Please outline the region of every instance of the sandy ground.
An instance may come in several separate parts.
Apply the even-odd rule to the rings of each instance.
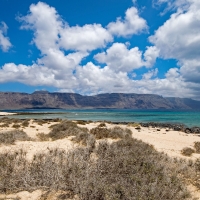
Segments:
[[[125,125],[120,125],[121,128],[127,128],[131,130],[133,134],[132,133],[133,138],[135,138],[141,140],[146,143],[153,145],[156,150],[160,152],[163,152],[167,154],[172,157],[182,158],[191,159],[195,159],[200,158],[200,154],[195,154],[195,153],[190,157],[183,156],[181,153],[181,150],[186,147],[190,147],[193,148],[194,146],[194,142],[200,142],[200,136],[195,134],[187,134],[183,132],[173,131],[171,130],[167,131],[167,129],[163,129],[151,128],[141,127],[140,131],[136,130],[135,127],[133,127]],[[87,127],[89,130],[97,126],[100,123],[89,123],[91,124],[83,125],[85,126],[81,125],[78,126]],[[117,125],[111,124],[106,124],[107,128],[112,128]]]
[[[4,116],[17,114],[15,113],[4,112],[0,112],[0,116]]]
[[[167,154],[172,157],[191,159],[196,160],[194,159],[200,158],[200,154],[193,154],[190,158],[182,155],[181,150],[185,147],[189,147],[194,148],[194,142],[200,141],[200,137],[198,135],[190,134],[186,134],[186,133],[163,129],[149,128],[144,128],[142,127],[140,131],[136,130],[135,127],[124,125],[119,126],[123,128],[128,128],[132,130],[132,136],[137,139],[141,140],[154,146],[155,149],[159,151]],[[23,129],[27,134],[36,141],[19,141],[14,145],[4,146],[6,145],[0,145],[0,152],[11,151],[15,151],[23,148],[27,153],[27,159],[32,159],[33,155],[40,152],[44,152],[50,149],[58,148],[63,150],[68,151],[77,147],[77,144],[74,143],[68,138],[60,140],[52,141],[39,142],[37,137],[37,133],[42,133],[46,134],[50,132],[50,128],[49,128],[52,124],[56,124],[56,122],[47,123],[40,125],[31,120],[29,126]],[[27,192],[15,194],[16,198],[18,195],[22,200],[29,199],[38,200],[42,192],[39,190],[31,193]],[[85,125],[78,125],[85,128],[91,129],[99,125],[99,123],[92,123]],[[10,124],[10,127],[4,128],[0,127],[0,134],[5,131],[14,130],[14,128],[12,128],[12,124]],[[200,199],[200,192],[194,190],[196,188],[192,188],[194,195]],[[111,124],[106,124],[107,128],[111,128],[117,125]],[[6,196],[6,199],[11,199],[15,196]],[[0,194],[0,199],[5,197]]]

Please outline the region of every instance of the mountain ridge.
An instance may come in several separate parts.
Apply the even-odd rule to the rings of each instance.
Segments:
[[[0,92],[0,109],[16,109],[53,108],[69,109],[78,108],[107,108],[130,109],[153,109],[176,110],[200,110],[200,101],[192,100],[194,99],[171,97],[163,97],[159,95],[153,94],[147,94],[125,93],[109,93],[99,94],[91,96],[85,96],[75,93],[63,93],[55,92],[51,93],[47,91],[37,91],[31,94],[16,92]]]

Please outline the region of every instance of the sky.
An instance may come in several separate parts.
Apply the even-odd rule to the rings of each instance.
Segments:
[[[167,97],[182,97],[200,100],[200,0],[194,0],[83,0],[46,0],[42,1],[32,0],[0,0],[0,92],[23,92],[30,93],[40,90],[47,90],[51,92],[71,92],[86,95],[93,95],[101,93],[126,93],[157,94]]]

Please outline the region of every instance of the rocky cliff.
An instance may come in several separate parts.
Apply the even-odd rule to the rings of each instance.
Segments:
[[[165,109],[172,110],[170,109],[193,110],[200,110],[200,102],[191,99],[173,98],[165,98],[161,96],[157,95],[149,94],[131,94],[115,93],[111,93],[101,94],[93,96],[83,96],[79,94],[71,93],[51,93],[44,91],[38,91],[40,92],[35,92],[31,94],[23,93],[4,92],[0,92],[0,109],[15,109],[38,108],[108,108],[131,109]]]

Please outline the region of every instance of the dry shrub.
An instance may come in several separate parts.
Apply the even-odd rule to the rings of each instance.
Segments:
[[[95,136],[96,139],[113,138],[112,139],[126,138],[130,138],[132,134],[131,130],[127,129],[125,129],[125,130],[119,127],[117,127],[117,126],[111,129],[103,128],[105,127],[98,127],[100,126],[97,127],[90,130],[90,133]]]
[[[23,120],[14,118],[2,117],[4,118],[0,118],[0,123],[3,123],[3,126],[1,124],[1,127],[10,127],[8,126],[13,123],[16,124],[22,123],[22,121]]]
[[[55,118],[49,121],[54,122],[61,122],[63,120],[59,118]]]
[[[76,123],[82,125],[86,125],[88,123],[85,121],[81,120],[77,120]]]
[[[0,126],[0,127],[4,128],[9,127],[10,124],[9,123],[5,123],[1,125]]]
[[[14,142],[18,140],[19,141],[30,141],[31,139],[25,132],[17,130],[13,131],[10,131],[2,133],[0,133],[0,144],[13,144],[16,143]]]
[[[48,141],[49,139],[56,140],[65,138],[71,136],[76,136],[71,140],[82,145],[89,147],[89,148],[94,147],[95,140],[93,136],[88,133],[88,129],[86,128],[84,128],[78,127],[76,123],[69,121],[63,121],[62,123],[54,125],[52,128],[52,129],[49,134],[40,133],[36,134],[40,141]]]
[[[105,127],[106,129],[106,124],[102,122],[103,123],[101,123],[97,126],[100,128]]]
[[[24,127],[28,127],[29,125],[29,120],[24,120],[22,123],[23,128]]]
[[[118,138],[122,139],[126,139],[131,138],[132,134],[132,131],[129,129],[125,129],[125,130],[121,128],[116,126],[116,127],[113,128],[109,130],[109,134],[108,137],[114,139],[118,139]]]
[[[40,141],[49,141],[49,135],[47,134],[41,133],[39,133],[36,135]]]
[[[96,139],[99,139],[108,138],[109,132],[110,131],[106,128],[101,128],[103,127],[99,128],[101,127],[97,127],[92,129],[91,128],[90,133],[95,136]]]
[[[200,142],[195,142],[194,145],[194,147],[196,151],[196,153],[200,153]]]
[[[19,124],[13,124],[12,128],[16,128],[17,129],[21,127]]]
[[[182,149],[181,154],[185,156],[191,156],[194,152],[195,154],[195,150],[189,147],[186,147]]]
[[[41,126],[44,126],[42,125],[47,123],[48,122],[42,119],[37,119],[35,120],[34,121],[34,122]]]
[[[135,139],[129,138],[110,144],[103,141],[93,151],[97,158],[95,162],[91,158],[91,151],[87,148],[78,148],[67,153],[58,149],[52,150],[45,154],[39,154],[35,155],[32,161],[28,162],[23,151],[20,152],[0,154],[0,192],[16,192],[24,190],[29,190],[43,189],[51,191],[56,190],[71,191],[70,196],[78,195],[81,200],[98,200],[129,199],[133,200],[168,199],[172,200],[183,199],[187,199],[189,195],[186,189],[183,185],[178,177],[177,171],[170,168],[170,159],[163,154],[159,153],[151,146]]]
[[[48,136],[53,139],[51,140],[56,140],[65,138],[71,136],[76,136],[81,133],[87,132],[89,131],[85,128],[78,127],[77,124],[71,121],[63,121],[62,123],[54,125],[52,129],[48,135]]]

